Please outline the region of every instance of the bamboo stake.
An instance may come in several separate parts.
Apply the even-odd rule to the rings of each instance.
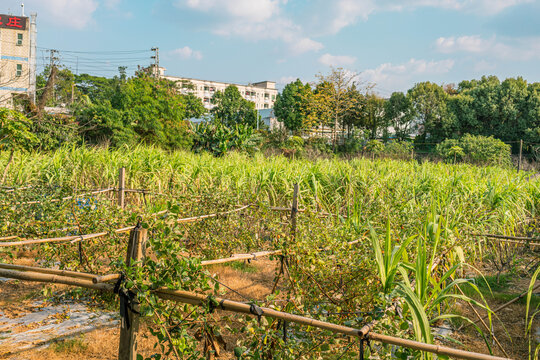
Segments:
[[[13,270],[34,272],[38,273],[51,274],[63,276],[68,277],[74,277],[84,279],[93,279],[97,275],[92,274],[63,270],[36,267],[11,264],[0,263],[0,269],[6,269]]]
[[[450,356],[461,359],[476,360],[507,360],[509,359],[488,355],[460,350],[437,345],[433,345],[374,333],[369,333],[369,339],[381,342],[437,354]],[[30,281],[59,283],[63,284],[83,287],[98,290],[112,292],[114,285],[103,283],[94,284],[90,281],[80,279],[44,274],[6,270],[0,269],[0,276],[4,277]],[[263,312],[262,316],[285,320],[299,324],[328,330],[350,336],[358,337],[362,338],[364,335],[357,329],[325,322],[297,315],[287,313],[268,308],[262,307]],[[207,295],[192,293],[178,290],[160,289],[154,292],[162,299],[181,302],[194,305],[202,306],[206,303]],[[238,313],[251,314],[251,304],[247,304],[229,300],[216,298],[220,305],[217,309],[222,309]]]
[[[291,233],[293,240],[296,236],[297,225],[298,203],[298,196],[299,188],[298,184],[294,183],[294,189],[292,202],[291,215]]]
[[[125,168],[121,167],[119,170],[118,194],[118,206],[123,209],[125,206]]]
[[[126,314],[122,317],[120,333],[118,360],[135,360],[137,357],[137,333],[139,329],[139,314],[140,307],[139,303],[135,300],[127,308]],[[140,267],[145,257],[145,248],[148,234],[147,229],[137,226],[130,233],[130,237],[126,257],[126,265],[133,267]]]
[[[4,237],[2,237],[1,236],[0,241],[10,240],[15,239],[20,237],[18,236],[8,236]]]

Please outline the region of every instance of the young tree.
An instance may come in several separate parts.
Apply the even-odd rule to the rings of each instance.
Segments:
[[[411,103],[408,97],[407,98],[403,92],[394,92],[386,102],[384,111],[387,124],[393,127],[394,132],[397,139],[402,140],[408,139],[413,130],[413,121],[415,114]]]
[[[9,167],[13,160],[16,151],[25,151],[30,150],[37,140],[34,134],[30,132],[30,121],[23,115],[16,111],[5,108],[0,108],[0,150],[9,150],[9,155],[7,163],[4,168],[4,172],[0,181],[0,185],[4,183]]]
[[[274,105],[274,113],[278,119],[282,122],[287,129],[295,132],[305,128],[308,122],[306,121],[308,116],[306,110],[311,94],[311,87],[306,82],[305,86],[298,78],[297,80],[286,85],[281,93],[277,95],[277,98]]]
[[[236,86],[231,85],[226,88],[224,92],[218,91],[212,96],[212,103],[216,106],[209,111],[214,115],[215,119],[222,122],[225,126],[232,126],[236,124],[246,124],[252,127],[256,127],[259,119],[259,115],[256,109],[254,103],[243,98]]]

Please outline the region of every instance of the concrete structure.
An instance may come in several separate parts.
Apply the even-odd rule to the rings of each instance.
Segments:
[[[264,81],[246,85],[220,82],[164,75],[165,69],[160,67],[159,72],[161,77],[172,81],[176,82],[179,89],[183,94],[192,93],[203,101],[204,106],[209,109],[215,106],[210,102],[215,92],[224,91],[228,86],[233,85],[237,87],[243,97],[247,100],[254,102],[257,110],[266,109],[272,109],[278,92],[276,88],[276,83],[271,81]]]
[[[36,14],[32,14],[30,18],[24,16],[24,9],[22,16],[0,14],[0,107],[13,108],[13,97],[19,94],[27,94],[33,102],[35,102],[36,82]]]

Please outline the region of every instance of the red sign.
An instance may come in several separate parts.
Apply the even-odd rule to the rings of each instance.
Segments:
[[[27,17],[23,17],[10,15],[0,14],[0,28],[11,29],[20,30],[24,30],[26,29]]]

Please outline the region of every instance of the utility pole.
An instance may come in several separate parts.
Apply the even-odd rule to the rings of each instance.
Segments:
[[[154,59],[153,70],[154,70],[154,74],[153,74],[156,79],[158,79],[160,75],[159,70],[159,49],[158,47],[154,47],[150,50],[154,52],[154,55],[150,57],[152,58],[150,59]]]
[[[52,97],[55,102],[56,100],[54,88],[55,86],[56,61],[60,59],[55,55],[59,53],[58,50],[52,49],[50,49],[50,73],[51,85]]]

